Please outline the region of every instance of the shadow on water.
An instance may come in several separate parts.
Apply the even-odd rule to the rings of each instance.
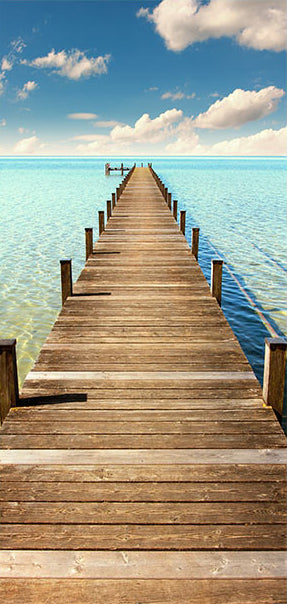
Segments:
[[[270,328],[276,332],[277,336],[285,336],[274,321],[246,285],[243,276],[237,273],[231,264],[226,262],[224,257],[208,239],[208,238],[201,234],[200,240],[199,257],[199,264],[209,284],[211,275],[211,260],[220,257],[224,262],[223,269],[222,292],[222,309],[244,352],[257,378],[262,386],[264,367],[265,338],[275,336],[267,327],[268,323]],[[287,434],[287,372],[286,370],[284,405],[282,426]],[[267,325],[264,324],[263,319],[259,314],[263,315]]]

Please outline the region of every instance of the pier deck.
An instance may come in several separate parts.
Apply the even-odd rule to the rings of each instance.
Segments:
[[[77,604],[108,603],[217,604],[286,602],[284,574],[285,524],[285,438],[271,408],[263,407],[261,388],[221,310],[148,168],[136,168],[74,287],[74,295],[66,301],[32,371],[27,375],[21,395],[27,406],[11,409],[1,429],[1,566],[1,590],[5,603],[41,602]]]

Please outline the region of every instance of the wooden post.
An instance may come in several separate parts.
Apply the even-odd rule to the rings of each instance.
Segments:
[[[185,229],[186,215],[186,211],[180,211],[180,228],[181,232],[185,235]]]
[[[61,270],[61,283],[62,301],[62,305],[64,305],[65,301],[66,300],[68,296],[72,296],[72,261],[70,260],[60,260]]]
[[[104,211],[100,211],[98,212],[99,220],[99,235],[101,235],[101,234],[104,230],[105,225],[104,224]]]
[[[119,186],[116,190],[116,203],[119,199],[120,195],[120,191]]]
[[[93,252],[93,229],[91,228],[85,228],[85,235],[86,253],[86,261],[89,257]]]
[[[168,195],[168,188],[166,187],[164,187],[164,196],[167,203]]]
[[[199,239],[199,235],[200,229],[198,228],[193,228],[192,231],[192,253],[196,259],[197,261],[198,259]]]
[[[111,216],[112,211],[111,206],[111,201],[109,200],[107,200],[107,221]]]
[[[123,163],[121,163],[121,175],[123,176],[124,171],[123,168]]]
[[[176,221],[177,221],[177,210],[178,202],[177,200],[173,200],[173,216]]]
[[[221,305],[222,282],[222,269],[223,261],[221,260],[214,260],[213,258],[212,262],[211,281],[211,295],[216,298],[216,299],[218,303],[220,307]]]
[[[6,339],[0,340],[0,419],[2,424],[11,407],[17,406],[19,401],[19,394],[18,379],[16,355],[16,339]]]
[[[168,193],[167,200],[168,206],[171,211],[172,197],[171,193]]]
[[[286,352],[287,348],[287,338],[283,337],[265,338],[265,356],[264,367],[263,390],[263,397],[266,404],[270,405],[281,417],[283,414],[284,384],[285,380]]]
[[[112,208],[114,208],[116,204],[115,193],[112,193]]]

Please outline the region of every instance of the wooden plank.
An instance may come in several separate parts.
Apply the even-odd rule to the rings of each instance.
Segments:
[[[3,480],[12,481],[37,482],[52,482],[102,483],[120,481],[124,483],[147,482],[155,481],[159,483],[168,481],[170,483],[199,482],[214,482],[219,481],[224,490],[224,482],[234,483],[239,482],[253,482],[257,484],[272,481],[275,492],[279,483],[286,482],[286,467],[282,465],[274,465],[266,463],[261,465],[255,464],[233,464],[183,465],[179,464],[175,465],[128,465],[92,464],[73,465],[46,464],[40,465],[1,465],[0,469]],[[260,486],[257,491],[259,500]]]
[[[255,604],[262,602],[266,604],[286,604],[286,579],[250,579],[217,579],[213,581],[204,579],[196,580],[140,580],[129,580],[76,579],[26,579],[0,579],[0,593],[7,603],[23,604],[23,601],[35,604],[41,602],[49,602],[49,604],[78,604],[82,602],[89,604],[96,604],[107,601],[116,604],[134,604],[135,602],[159,604],[191,604],[201,604],[205,602],[212,604]]]
[[[285,552],[268,551],[264,552],[253,551],[191,552],[128,552],[68,551],[38,551],[24,550],[12,552],[8,551],[0,551],[1,578],[48,578],[67,578],[71,580],[83,578],[116,579],[128,578],[143,579],[202,579],[206,578],[251,579],[285,579],[286,573],[286,557]]]
[[[150,449],[136,450],[131,449],[119,450],[102,450],[98,449],[90,450],[81,450],[81,464],[134,465],[148,464],[155,465],[186,464],[252,464],[287,464],[287,448],[269,449],[228,449],[220,450],[216,449],[200,450],[200,454],[196,449],[154,450]],[[79,454],[77,450],[52,450],[23,449],[19,450],[0,450],[0,464],[6,465],[17,464],[69,464],[76,465],[79,461]]]
[[[286,486],[283,480],[277,483],[271,482],[208,482],[158,482],[87,482],[83,482],[79,489],[79,482],[64,482],[64,475],[61,482],[54,481],[54,486],[52,490],[49,482],[33,482],[5,481],[5,490],[0,491],[0,501],[33,501],[50,502],[71,501],[86,502],[105,501],[134,502],[138,501],[169,502],[209,502],[230,501],[237,502],[244,501],[248,502],[255,501],[283,501],[286,496]]]
[[[246,523],[238,525],[230,524],[216,524],[192,525],[167,525],[103,524],[66,523],[63,519],[61,523],[41,524],[34,523],[30,524],[6,524],[3,520],[0,528],[1,544],[3,550],[7,549],[20,550],[24,548],[34,550],[64,550],[68,548],[76,550],[100,550],[121,551],[125,549],[131,551],[197,551],[239,551],[249,549],[264,551],[280,551],[286,548],[286,528],[282,525],[250,524]]]

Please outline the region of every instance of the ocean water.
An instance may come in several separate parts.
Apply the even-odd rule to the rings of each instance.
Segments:
[[[287,289],[287,261],[286,238],[287,229],[286,178],[286,160],[282,158],[135,158],[124,158],[125,165],[151,161],[155,170],[178,201],[178,210],[186,209],[186,236],[190,242],[192,226],[200,227],[199,261],[206,278],[210,281],[210,265],[212,257],[224,259],[223,278],[223,309],[258,377],[262,382],[264,350],[264,337],[272,335],[287,335],[286,293]],[[106,201],[122,179],[116,172],[105,178],[104,167],[106,160],[117,166],[123,158],[1,158],[0,163],[0,338],[16,337],[19,372],[21,383],[33,363],[60,309],[61,304],[59,259],[73,258],[73,278],[76,279],[85,262],[85,227],[94,227],[94,238],[98,234],[97,212],[106,207]]]

